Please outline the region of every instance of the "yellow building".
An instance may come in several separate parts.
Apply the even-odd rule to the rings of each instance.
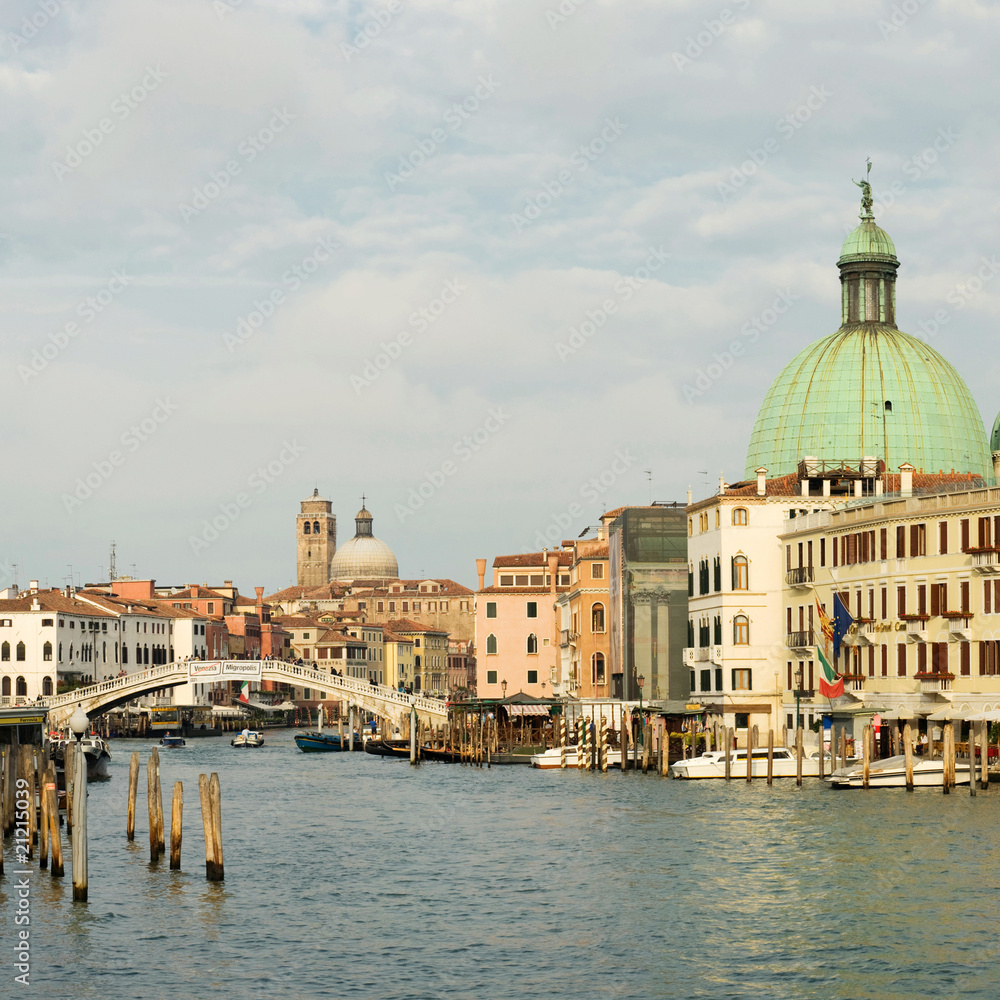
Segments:
[[[385,684],[396,688],[409,690],[413,688],[415,673],[414,649],[414,637],[399,635],[387,629],[383,631]]]

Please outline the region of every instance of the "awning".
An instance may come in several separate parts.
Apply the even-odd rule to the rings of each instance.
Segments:
[[[907,721],[915,719],[915,715],[911,708],[900,708],[899,709],[882,712],[881,715],[883,721]]]
[[[550,715],[550,709],[548,705],[540,704],[509,704],[505,706],[510,716],[544,716],[546,717]]]
[[[991,710],[968,715],[966,717],[966,721],[1000,721],[1000,710]]]
[[[937,711],[926,716],[928,721],[945,721],[962,720],[969,714],[965,711],[962,711],[952,707],[948,707]]]

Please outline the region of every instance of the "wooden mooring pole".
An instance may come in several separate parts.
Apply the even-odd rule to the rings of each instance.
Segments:
[[[862,776],[862,784],[865,789],[869,789],[870,767],[871,760],[870,747],[870,726],[865,726],[863,730],[863,753]]]
[[[800,725],[796,729],[796,782],[797,786],[802,786],[803,762],[803,731]]]
[[[138,789],[140,764],[140,756],[139,751],[133,751],[130,759],[129,774],[126,835],[128,841],[133,841],[135,834],[135,814]]]
[[[147,795],[148,829],[150,857],[150,862],[155,863],[159,857],[159,839],[157,829],[157,808],[156,801],[159,781],[154,753],[152,751],[147,761]]]
[[[912,730],[909,722],[904,723],[903,738],[905,767],[905,784],[907,791],[914,791],[913,766],[913,745]]]
[[[773,785],[773,762],[774,740],[774,733],[773,729],[769,728],[768,733],[768,743],[767,747],[768,751],[767,762],[767,785]]]
[[[221,820],[221,794],[217,772],[210,776],[199,774],[199,791],[202,814],[206,856],[206,877],[208,881],[224,881],[224,869],[222,849]]]
[[[46,794],[48,799],[47,812],[49,827],[49,840],[51,848],[51,858],[50,872],[53,877],[62,877],[64,873],[60,827],[56,783],[55,766],[53,762],[49,767],[48,779],[46,783]]]
[[[731,780],[731,772],[733,736],[733,731],[730,727],[726,727],[724,736],[725,748],[724,777],[726,781]]]
[[[980,738],[979,742],[981,750],[980,770],[982,786],[983,790],[988,789],[989,782],[988,765],[988,755],[989,747],[988,738],[987,723],[984,719],[980,724]],[[974,779],[974,774],[970,777]]]
[[[173,788],[170,848],[170,860],[169,865],[171,870],[180,870],[182,839],[183,794],[181,781],[176,781]]]

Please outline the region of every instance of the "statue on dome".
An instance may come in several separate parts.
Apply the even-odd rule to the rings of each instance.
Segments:
[[[867,178],[870,174],[872,165],[869,157],[867,160],[867,175],[865,180],[859,181],[853,181],[855,185],[860,187],[862,192],[862,199],[861,204],[863,217],[872,217],[873,213],[872,208],[873,204],[871,186]]]

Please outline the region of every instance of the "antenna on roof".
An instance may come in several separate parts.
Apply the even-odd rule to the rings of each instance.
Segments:
[[[647,477],[649,482],[650,496],[650,505],[654,504],[653,503],[653,479],[651,470],[644,470],[644,472]]]
[[[110,545],[109,566],[109,582],[113,582],[116,578],[116,544],[114,540],[112,540]]]

